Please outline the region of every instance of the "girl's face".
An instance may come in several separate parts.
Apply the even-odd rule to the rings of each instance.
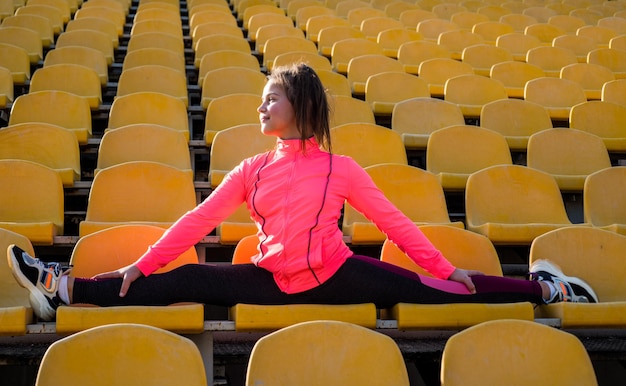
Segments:
[[[297,129],[294,110],[292,105],[281,86],[277,85],[274,81],[269,80],[264,88],[262,98],[262,103],[258,108],[262,134],[276,136],[282,139],[300,139],[300,134]]]

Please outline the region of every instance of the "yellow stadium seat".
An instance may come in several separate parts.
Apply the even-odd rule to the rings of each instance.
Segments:
[[[555,25],[549,24],[546,22],[538,22],[540,23],[533,24],[526,27],[524,31],[524,34],[536,37],[545,45],[551,45],[554,38],[561,36],[567,33],[561,28]]]
[[[496,2],[496,4],[490,5],[486,5],[483,7],[478,8],[477,12],[484,15],[488,16],[491,21],[499,21],[502,17],[507,15],[511,13],[511,11],[505,7],[501,6]]]
[[[116,97],[111,105],[108,123],[108,129],[113,129],[133,124],[155,124],[168,127],[175,130],[183,133],[188,140],[190,136],[189,119],[186,106],[180,99],[164,94],[156,92],[139,92],[135,93]]]
[[[588,63],[600,65],[607,67],[612,71],[616,79],[626,79],[626,52],[618,49],[606,48],[599,48],[589,52],[587,60]]]
[[[419,9],[417,5],[399,1],[391,1],[384,7],[385,13],[389,16],[395,19],[399,20],[402,13],[406,11]]]
[[[561,192],[554,177],[544,172],[520,165],[496,165],[471,174],[467,182],[465,200],[467,229],[487,236],[494,244],[505,245],[530,245],[534,238],[551,230],[573,225],[567,215]]]
[[[78,142],[74,134],[70,131],[55,125],[44,123],[22,123],[9,126],[0,131],[0,159],[17,159],[31,161],[45,166],[58,172],[64,186],[73,186],[74,182],[81,180],[81,168]]]
[[[328,95],[334,98],[337,96],[343,96],[352,98],[352,91],[346,76],[337,73],[330,70],[316,69],[316,72],[326,90]],[[336,115],[338,111],[333,111],[332,116]]]
[[[245,38],[242,30],[239,26],[231,24],[223,23],[218,22],[214,23],[209,22],[204,24],[198,25],[192,32],[192,47],[195,52],[198,42],[201,38],[212,35],[230,35],[241,39]]]
[[[482,22],[477,24],[472,27],[472,32],[477,34],[483,37],[486,43],[494,45],[498,37],[507,34],[516,32],[514,27],[509,24],[499,21],[488,21],[486,22]]]
[[[389,57],[396,59],[398,56],[398,52],[401,46],[405,43],[416,41],[420,41],[423,37],[415,31],[408,30],[403,27],[401,28],[393,28],[382,31],[378,33],[376,41],[383,49],[384,54]]]
[[[32,14],[41,16],[47,18],[50,22],[54,33],[57,37],[63,31],[64,27],[63,15],[61,13],[58,9],[50,5],[34,4],[33,5],[27,4],[26,6],[18,7],[15,12],[16,15],[25,14]]]
[[[352,157],[360,166],[366,167],[382,163],[389,163],[408,164],[407,157],[401,136],[397,133],[385,127],[369,123],[350,123],[331,128],[332,149],[334,153]]]
[[[201,96],[202,98],[202,107],[206,110],[212,100],[226,95],[238,93],[255,94],[260,97],[266,82],[266,77],[262,72],[246,68],[238,67],[227,67],[207,72],[204,77]]]
[[[373,112],[368,103],[364,101],[350,96],[340,95],[336,95],[329,100],[331,108],[330,127],[336,127],[344,124],[353,123],[368,123],[375,124],[375,117]]]
[[[537,19],[538,23],[543,23],[547,24],[550,17],[557,15],[556,11],[542,5],[534,5],[523,10],[522,13],[526,15],[529,15]]]
[[[443,100],[434,98],[413,98],[396,104],[392,113],[391,129],[401,135],[404,145],[406,149],[426,149],[429,136],[434,131],[441,128],[454,125],[465,125],[465,120],[460,107],[453,103],[447,102]]]
[[[15,85],[26,85],[31,76],[31,66],[28,54],[23,48],[10,44],[0,43],[0,66],[9,70],[11,74],[13,83]]]
[[[110,37],[115,50],[119,47],[119,37],[116,25],[111,21],[106,19],[102,19],[94,17],[81,17],[83,18],[74,19],[69,22],[66,27],[66,32],[77,30],[94,30],[105,33],[106,35]]]
[[[482,303],[470,304],[416,304],[400,303],[389,309],[389,317],[397,320],[399,329],[457,329],[472,326],[486,321],[506,318],[511,319],[534,320],[533,304],[526,302],[519,303],[487,304]],[[502,276],[501,265],[495,248],[491,242],[484,236],[459,228],[442,225],[423,225],[419,227],[426,236],[455,266],[466,269],[478,270],[486,274],[496,276]],[[422,275],[433,277],[429,273],[416,264],[391,241],[387,240],[383,244],[380,260],[393,264]]]
[[[524,99],[541,105],[547,109],[548,113],[553,121],[568,121],[570,112],[573,106],[587,101],[583,87],[579,84],[570,80],[552,77],[544,77],[531,80],[527,82],[524,91]]]
[[[298,51],[305,52],[316,53],[318,52],[317,47],[313,42],[302,37],[286,36],[278,36],[270,39],[265,42],[262,65],[269,71],[274,67],[273,64],[274,59],[279,55],[285,53]]]
[[[155,7],[149,8],[143,8],[138,8],[133,19],[133,23],[137,23],[149,20],[162,20],[177,24],[182,27],[182,23],[180,15],[180,10],[178,9],[156,8]]]
[[[611,39],[618,35],[615,31],[609,28],[597,26],[598,25],[588,25],[578,29],[575,35],[589,37],[597,44],[598,48],[608,48],[609,43]]]
[[[246,124],[233,127],[219,131],[214,137],[211,148],[209,168],[209,178],[212,188],[217,187],[221,182],[226,174],[239,164],[244,159],[272,149],[275,145],[275,138],[261,133],[260,124]],[[242,137],[248,139],[247,141],[241,141]]]
[[[367,7],[360,7],[354,8],[348,11],[346,16],[351,25],[355,28],[360,28],[361,24],[364,20],[376,17],[387,17],[383,10],[377,9],[373,7],[369,6]]]
[[[517,61],[507,61],[505,62],[497,63],[492,66],[489,74],[490,78],[500,81],[504,86],[509,98],[515,98],[522,99],[524,96],[524,88],[527,81],[545,76],[544,70],[537,66],[525,62]]]
[[[553,127],[551,119],[546,109],[542,106],[528,101],[517,99],[504,99],[488,103],[483,108],[481,112],[480,121],[481,126],[492,130],[498,132],[504,136],[511,150],[525,152],[527,148],[528,141],[530,136],[535,133]]]
[[[212,23],[221,23],[229,25],[237,26],[237,19],[230,13],[225,12],[221,10],[209,9],[205,10],[201,10],[190,15],[189,24],[189,29],[195,36],[196,30],[199,26]]]
[[[210,147],[216,134],[225,129],[244,124],[255,124],[259,123],[259,114],[257,109],[261,102],[261,97],[257,94],[231,93],[212,99],[207,108],[204,130],[204,139],[207,146]]]
[[[267,335],[258,340],[253,348],[248,365],[246,376],[246,385],[263,384],[299,384],[306,382],[313,384],[378,384],[409,385],[408,373],[401,353],[396,343],[390,337],[364,327],[340,321],[319,320],[294,325]],[[316,371],[322,367],[325,371]]]
[[[614,30],[617,34],[622,35],[626,34],[626,21],[623,17],[613,16],[605,17],[599,20],[598,21],[598,26],[608,28]]]
[[[532,382],[541,382],[548,374],[555,383],[564,384],[598,385],[594,369],[585,347],[575,335],[530,321],[510,320],[496,320],[482,323],[464,330],[453,336],[447,341],[443,353],[441,371],[441,382],[447,386],[483,384],[499,384],[522,385]],[[565,361],[573,365],[567,369],[554,369],[548,364],[551,357],[562,353]]]
[[[391,116],[394,107],[396,103],[409,99],[419,97],[429,97],[430,93],[428,85],[424,80],[401,70],[397,71],[384,72],[368,76],[365,86],[365,100],[370,106],[375,116]]]
[[[443,189],[436,176],[429,172],[422,169],[404,164],[384,163],[379,163],[366,167],[365,169],[376,185],[393,204],[417,225],[430,224],[439,224],[463,228],[463,223],[459,221],[452,221],[449,217]],[[387,238],[375,225],[348,203],[345,203],[342,224],[343,235],[351,237],[352,244],[375,244],[379,245]]]
[[[116,97],[118,97],[140,92],[152,92],[161,93],[180,99],[187,107],[189,102],[186,75],[172,68],[159,65],[148,64],[150,65],[142,65],[122,71],[119,77]]]
[[[449,20],[460,26],[463,30],[471,31],[473,26],[476,24],[489,21],[489,17],[486,15],[477,13],[475,10],[471,10],[467,9],[466,11],[460,11],[450,15]]]
[[[432,7],[432,12],[436,14],[438,18],[443,19],[450,20],[451,16],[457,13],[462,12],[466,12],[467,8],[461,5],[453,3],[440,3],[442,4],[437,4]]]
[[[351,86],[352,94],[356,97],[365,97],[365,88],[367,81],[370,76],[386,72],[404,72],[402,64],[396,60],[380,54],[373,54],[371,55],[363,55],[352,58],[348,63],[347,74],[347,78]]]
[[[480,117],[482,107],[486,104],[492,101],[509,98],[504,86],[500,81],[483,76],[471,74],[472,75],[462,75],[448,79],[445,84],[444,93],[444,100],[457,104],[461,109],[463,116],[467,119],[474,119]]]
[[[14,99],[14,87],[13,76],[10,70],[4,67],[0,67],[0,109],[4,109],[12,103]]]
[[[623,152],[626,148],[626,107],[615,103],[599,101],[590,101],[576,105],[572,108],[569,119],[570,123],[570,127],[585,131],[596,135],[602,138],[609,152]]]
[[[592,9],[586,8],[578,8],[571,11],[569,15],[584,19],[587,25],[597,25],[597,22],[604,16],[599,12]]]
[[[611,81],[604,84],[602,89],[601,100],[605,102],[610,102],[626,106],[626,79],[616,79],[618,80]]]
[[[449,58],[434,58],[423,61],[419,66],[418,71],[418,76],[428,82],[431,96],[440,98],[444,96],[445,85],[448,80],[457,76],[466,75],[474,75],[474,71],[472,66],[466,63]]]
[[[451,21],[437,18],[433,19],[428,19],[421,21],[417,24],[416,31],[420,33],[426,40],[437,41],[441,33],[449,31],[456,30],[460,29],[461,27]]]
[[[467,47],[462,51],[461,60],[465,63],[469,64],[473,67],[475,74],[489,77],[492,66],[500,63],[513,61],[514,59],[513,55],[506,49],[492,45],[486,44],[478,44]]]
[[[467,29],[459,29],[457,30],[447,31],[440,34],[437,41],[437,44],[446,48],[451,52],[452,59],[461,60],[463,50],[468,47],[484,43],[485,41],[481,35],[474,33]]]
[[[626,268],[623,261],[624,252],[626,248],[626,237],[622,234],[594,227],[571,227],[550,232],[537,238],[532,244],[529,256],[530,263],[540,259],[550,259],[560,266],[569,275],[579,277],[587,282],[599,298],[599,303],[572,303],[568,302],[543,305],[538,309],[538,317],[560,318],[562,328],[623,328],[626,323],[626,294],[624,290],[623,281],[626,276]]]
[[[92,110],[96,110],[102,105],[102,90],[100,78],[95,70],[82,65],[66,63],[46,66],[35,71],[31,79],[30,86],[30,92],[47,91],[55,91],[53,90],[65,91],[79,96],[85,99]]]
[[[348,25],[338,25],[334,26],[329,26],[321,29],[318,33],[317,38],[318,51],[322,56],[331,57],[333,45],[338,41],[346,39],[355,39],[360,38],[365,39],[365,34],[358,29]]]
[[[359,28],[364,34],[367,38],[373,41],[377,41],[379,33],[391,29],[405,29],[404,25],[398,21],[385,15],[386,16],[375,17],[364,19],[361,23]]]
[[[553,128],[541,131],[530,136],[527,151],[527,166],[549,173],[555,178],[562,192],[572,191],[581,193],[587,176],[597,171],[611,166],[609,154],[601,138],[595,135],[577,129]]]
[[[562,29],[566,34],[571,35],[575,35],[577,30],[582,27],[586,25],[586,23],[583,19],[567,14],[560,14],[552,16],[548,19],[548,23],[556,26]]]
[[[584,188],[585,220],[590,222],[594,226],[622,234],[626,236],[626,223],[624,215],[626,213],[626,209],[623,204],[623,188],[626,183],[626,168],[622,166],[611,167],[609,166],[590,175],[585,182]]]
[[[31,29],[20,27],[3,26],[0,29],[0,43],[10,44],[24,49],[28,54],[31,65],[35,65],[43,59],[43,51],[41,38],[37,32]]]
[[[49,20],[47,18],[33,14],[13,15],[7,17],[2,20],[2,27],[10,27],[8,26],[27,28],[36,31],[39,35],[42,44],[42,48],[49,48],[54,40],[54,32]]]
[[[520,13],[509,13],[511,14],[504,15],[498,20],[504,23],[510,25],[514,28],[515,32],[522,33],[524,32],[526,27],[530,25],[538,23],[537,19],[533,16],[527,15]]]
[[[14,5],[12,1],[2,1],[4,2],[0,2],[0,22],[6,18],[12,16],[14,13]]]
[[[317,53],[302,51],[291,51],[293,52],[288,52],[277,55],[274,59],[273,67],[277,67],[289,65],[296,63],[305,63],[315,70],[317,72],[321,70],[326,71],[332,71],[332,66],[328,58]]]
[[[134,161],[120,164],[101,170],[94,178],[90,192],[85,220],[80,223],[78,234],[82,237],[100,230],[131,223],[147,224],[167,228],[186,212],[194,208],[196,204],[196,197],[192,178],[188,172],[161,163],[145,161]]]
[[[26,334],[27,325],[33,322],[33,313],[30,304],[28,291],[21,287],[14,278],[8,265],[6,259],[0,259],[0,318],[2,322],[0,325],[0,335],[8,335],[13,336]],[[6,251],[10,245],[16,245],[26,252],[31,256],[35,256],[34,249],[29,239],[23,235],[4,229],[0,228],[0,251]]]
[[[254,42],[258,29],[264,26],[275,24],[280,24],[289,26],[294,27],[293,20],[289,17],[282,13],[278,14],[274,13],[260,13],[252,16],[248,22],[247,35],[250,40]]]
[[[2,202],[12,204],[0,206],[0,227],[27,237],[33,245],[53,245],[55,235],[63,235],[64,227],[64,195],[62,183],[59,173],[45,166],[26,160],[7,159],[0,161],[0,178],[3,188],[0,192]]]
[[[95,49],[103,53],[107,61],[107,65],[110,66],[114,60],[114,48],[111,39],[105,33],[94,30],[76,30],[65,32],[58,37],[55,45],[55,49],[63,47],[74,46],[81,46]]]
[[[193,177],[188,142],[184,134],[171,128],[155,124],[132,124],[114,129],[107,130],[102,137],[99,147],[96,169],[94,171],[95,175],[101,170],[109,167],[127,162],[138,161],[148,161],[162,163],[186,171]]]
[[[506,34],[499,36],[496,40],[496,46],[507,50],[513,55],[514,60],[526,62],[526,56],[529,50],[542,45],[541,41],[537,37],[517,32]]]
[[[99,51],[91,48],[78,46],[70,46],[66,47],[61,47],[48,51],[44,60],[43,67],[52,66],[62,64],[72,64],[85,66],[93,70],[97,73],[99,80],[101,86],[106,86],[108,79],[108,68],[105,56]]]
[[[183,39],[183,33],[181,25],[179,23],[171,22],[166,20],[158,19],[151,19],[133,23],[130,33],[131,37],[136,34],[146,33],[151,32],[159,32],[169,34],[178,38]]]
[[[79,144],[85,144],[91,135],[91,111],[88,102],[80,96],[63,91],[51,90],[46,91],[39,91],[21,95],[15,99],[11,109],[11,113],[9,119],[9,125],[13,125],[21,123],[43,122],[57,125],[74,132],[78,140]]]
[[[562,68],[571,64],[579,63],[575,54],[570,50],[563,48],[551,46],[543,46],[530,49],[527,53],[526,60],[527,63],[532,64],[543,69],[546,75],[546,76],[559,77]]]
[[[619,35],[613,38],[609,41],[609,48],[613,49],[626,50],[626,34],[622,35]]]
[[[244,38],[242,37],[224,34],[216,34],[212,35],[208,35],[203,37],[198,40],[195,49],[195,55],[194,66],[199,67],[202,57],[206,54],[222,50],[236,50],[248,54],[252,53],[249,42]]]
[[[271,38],[287,36],[299,38],[304,39],[304,34],[301,29],[295,27],[290,25],[282,24],[268,24],[270,25],[265,25],[258,28],[254,39],[255,43],[255,51],[259,54],[265,54],[265,43]]]
[[[475,172],[490,166],[504,164],[512,164],[511,154],[505,138],[502,134],[479,126],[457,125],[443,128],[435,131],[430,134],[426,150],[426,168],[437,177],[444,191],[464,191],[469,175]]]
[[[430,59],[439,58],[452,59],[452,52],[448,49],[439,45],[435,42],[420,40],[403,43],[398,49],[397,59],[403,64],[405,72],[417,75],[419,71],[419,67],[423,61]]]
[[[157,65],[171,68],[185,75],[185,60],[184,56],[167,49],[159,48],[143,48],[133,50],[125,55],[122,68],[122,73],[130,69],[146,65]]]
[[[574,53],[579,63],[586,63],[588,54],[591,51],[597,48],[597,44],[589,37],[574,35],[563,35],[554,39],[552,43],[553,46],[569,50]]]
[[[98,4],[95,2],[93,7],[89,5],[93,3],[85,4],[86,6],[81,7],[74,15],[74,19],[87,18],[96,18],[108,20],[115,24],[119,36],[123,35],[126,19],[126,12],[109,4]]]
[[[333,44],[331,52],[331,63],[334,70],[342,74],[347,74],[349,63],[352,58],[363,55],[369,55],[373,54],[384,55],[382,47],[375,42],[362,38],[350,38],[338,41]]]
[[[55,385],[60,376],[68,386],[85,384],[98,385],[105,385],[117,382],[121,378],[127,382],[172,383],[181,382],[187,385],[200,386],[207,386],[207,377],[201,354],[197,347],[189,338],[161,329],[142,324],[116,323],[108,325],[92,328],[56,341],[47,349],[38,372],[36,385],[41,386]],[[168,365],[164,367],[163,362],[167,361]],[[173,367],[178,371],[170,371]]]
[[[561,78],[570,80],[580,84],[583,87],[587,100],[600,100],[601,98],[602,88],[605,83],[615,80],[615,76],[611,70],[603,66],[589,63],[576,63],[563,67],[561,70],[560,76]]]
[[[307,33],[307,24],[310,19],[317,16],[330,15],[335,15],[334,10],[329,8],[319,3],[298,8],[295,15],[295,27],[300,28],[303,32]]]
[[[313,6],[320,6],[320,2],[317,0],[288,0],[286,10],[288,16],[292,18],[296,22],[296,17],[299,10],[306,7]],[[285,7],[281,7],[281,9],[283,8]]]
[[[306,29],[306,37],[310,40],[319,45],[319,33],[322,29],[330,27],[339,26],[351,27],[349,22],[344,18],[334,15],[320,15],[311,17],[307,22]]]

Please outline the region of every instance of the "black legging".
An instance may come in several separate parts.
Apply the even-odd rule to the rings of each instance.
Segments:
[[[232,306],[238,303],[269,305],[284,304],[346,304],[373,303],[379,308],[386,308],[401,302],[429,304],[458,303],[502,303],[523,302],[542,303],[542,291],[539,282],[501,277],[481,275],[471,277],[478,292],[472,295],[447,292],[424,284],[418,275],[412,272],[370,257],[354,256],[347,260],[329,280],[313,289],[293,294],[286,294],[279,289],[270,272],[252,264],[232,265],[193,264],[184,266],[163,274],[155,274],[139,279],[132,283],[124,299],[118,296],[122,279],[98,280],[76,279],[73,291],[73,303],[86,303],[104,306],[127,305],[166,305],[181,302],[193,302],[223,306]]]

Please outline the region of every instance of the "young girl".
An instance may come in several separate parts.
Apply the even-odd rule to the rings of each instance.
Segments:
[[[380,309],[402,302],[410,303],[513,302],[598,301],[593,291],[583,280],[566,276],[555,266],[546,260],[537,262],[531,268],[531,280],[487,276],[478,272],[456,268],[430,243],[417,226],[389,202],[363,169],[353,159],[321,149],[332,150],[329,125],[329,107],[325,91],[316,73],[304,63],[275,69],[268,78],[258,110],[262,133],[277,137],[275,149],[244,160],[231,172],[206,200],[183,216],[133,264],[89,279],[73,278],[62,273],[58,264],[45,264],[29,256],[15,245],[8,248],[9,263],[18,282],[30,291],[34,311],[43,321],[54,318],[56,309],[60,304],[89,303],[102,306],[125,305],[164,305],[179,302],[193,302],[229,306],[239,303],[266,304],[318,303],[325,304],[375,303]],[[259,245],[251,264],[220,266],[205,264],[187,265],[164,274],[152,274],[198,242],[236,209],[245,202],[258,229]],[[346,201],[372,221],[415,262],[439,279],[427,278],[370,257],[355,255],[344,242],[337,224]]]

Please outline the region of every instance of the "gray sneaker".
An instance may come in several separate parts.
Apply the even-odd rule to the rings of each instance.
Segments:
[[[573,302],[596,303],[599,301],[597,296],[589,284],[579,278],[565,275],[557,265],[547,260],[536,260],[530,267],[530,276],[531,280],[546,281],[553,283],[557,291],[546,303],[565,302]]]
[[[38,318],[44,321],[50,321],[54,319],[58,306],[64,304],[59,297],[57,292],[59,279],[64,274],[59,263],[44,263],[37,259],[28,255],[25,251],[14,245],[9,245],[7,252],[8,263],[13,275],[19,284],[29,291],[29,298],[33,311]]]

